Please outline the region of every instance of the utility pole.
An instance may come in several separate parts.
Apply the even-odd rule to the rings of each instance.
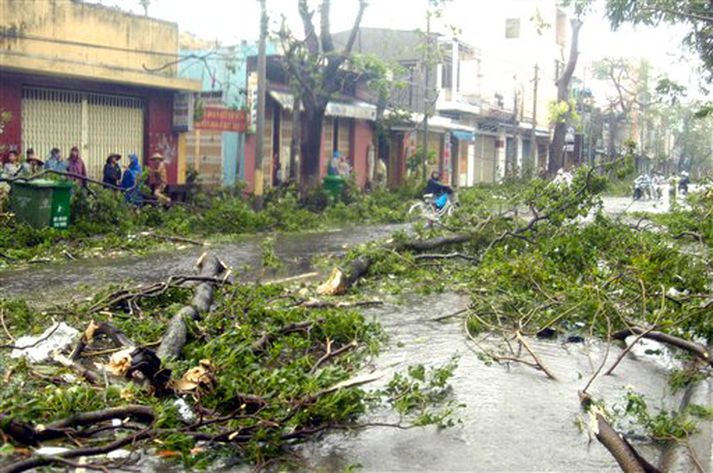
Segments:
[[[539,65],[535,64],[534,68],[533,91],[533,108],[532,125],[531,136],[530,155],[529,160],[534,170],[538,170],[537,153],[536,129],[537,123],[537,110],[538,94],[539,72]]]
[[[429,101],[429,78],[430,72],[431,50],[430,23],[430,19],[431,15],[430,6],[428,6],[426,12],[426,46],[424,56],[424,124],[423,149],[423,156],[422,171],[424,180],[427,180],[428,144],[429,125],[428,123]]]
[[[263,193],[264,181],[263,170],[264,148],[265,116],[266,86],[266,40],[268,23],[268,19],[266,9],[266,0],[258,0],[261,10],[257,68],[258,84],[256,138],[256,148],[254,178],[254,188],[255,206],[257,210],[261,210],[263,205]]]

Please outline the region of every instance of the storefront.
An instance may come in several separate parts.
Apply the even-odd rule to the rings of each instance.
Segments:
[[[368,151],[373,139],[372,123],[376,118],[376,107],[369,103],[342,98],[328,103],[323,123],[322,152],[320,158],[320,172],[322,176],[326,175],[329,162],[336,152],[348,161],[358,186],[363,187],[367,184]],[[273,185],[277,183],[277,169],[281,169],[280,176],[285,180],[289,174],[289,162],[292,137],[294,96],[286,90],[270,88],[266,104],[265,134],[263,138],[264,159],[263,164],[263,173]],[[255,134],[247,139],[245,152],[246,160],[246,179],[248,183],[248,189],[252,189],[252,173],[255,157]]]
[[[59,148],[66,157],[73,146],[78,147],[91,177],[101,179],[103,167],[109,153],[138,154],[146,163],[148,155],[158,152],[164,155],[170,184],[181,181],[183,168],[179,154],[179,134],[173,128],[173,99],[178,91],[198,91],[201,85],[195,81],[177,78],[174,62],[177,56],[178,30],[175,24],[126,13],[94,4],[53,0],[38,2],[15,2],[0,0],[0,11],[4,12],[0,34],[0,111],[4,121],[0,136],[0,152],[15,150],[21,153],[32,147],[38,156],[46,158],[52,148]]]

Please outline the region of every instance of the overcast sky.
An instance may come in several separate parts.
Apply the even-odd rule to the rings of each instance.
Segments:
[[[648,58],[658,71],[665,71],[673,78],[694,87],[695,82],[691,82],[692,70],[696,64],[695,57],[687,52],[680,44],[686,28],[665,26],[653,28],[626,26],[613,33],[607,21],[601,17],[601,0],[596,11],[586,17],[585,25],[581,31],[580,44],[581,56],[584,64],[605,56],[639,58]],[[224,44],[233,44],[243,39],[252,40],[257,38],[259,25],[259,5],[257,0],[150,0],[149,15],[178,23],[181,32],[189,32],[203,39],[216,40]],[[424,28],[424,10],[427,0],[370,0],[362,22],[363,26],[405,29]],[[358,0],[332,0],[332,31],[349,29],[357,10]],[[297,0],[266,0],[274,27],[283,14],[293,28],[299,29],[300,25],[297,10]],[[450,19],[467,18],[471,11],[486,8],[488,3],[501,0],[455,0],[447,6]],[[114,6],[143,15],[139,0],[93,0],[108,6]],[[460,24],[464,40],[468,42],[468,24]]]

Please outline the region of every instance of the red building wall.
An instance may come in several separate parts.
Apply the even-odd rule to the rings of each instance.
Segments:
[[[367,181],[368,163],[367,156],[369,147],[373,141],[373,132],[371,124],[367,121],[363,120],[354,120],[354,126],[353,130],[354,136],[352,142],[353,170],[355,174],[357,184],[361,189],[365,186]]]
[[[145,142],[144,164],[147,164],[150,156],[157,152],[163,155],[167,171],[168,183],[177,183],[178,165],[178,157],[177,134],[172,131],[172,121],[173,93],[160,91],[147,96],[146,107],[145,123],[146,131],[144,135],[148,138]]]
[[[0,161],[4,161],[7,150],[14,149],[23,152],[25,151],[20,149],[21,141],[21,112],[22,90],[22,84],[19,79],[2,76],[0,79],[0,112],[8,112],[11,116],[9,122],[5,124],[3,131],[0,134],[0,150],[4,150],[0,156]]]
[[[20,150],[22,135],[21,125],[22,121],[22,86],[38,86],[88,92],[124,94],[143,98],[145,105],[145,125],[143,159],[144,165],[148,163],[149,156],[158,151],[166,158],[167,171],[169,183],[176,183],[178,168],[177,142],[178,136],[172,130],[173,91],[165,90],[139,88],[106,83],[70,80],[59,78],[3,73],[0,77],[0,111],[9,111],[13,116],[0,135],[0,148],[4,144],[7,148]],[[4,158],[5,153],[1,153],[0,160]]]

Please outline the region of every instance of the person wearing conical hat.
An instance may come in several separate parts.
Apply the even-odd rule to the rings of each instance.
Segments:
[[[27,175],[32,175],[37,173],[41,171],[44,166],[44,162],[38,157],[36,155],[33,148],[29,148],[26,152],[26,159],[23,165],[23,172]]]
[[[169,205],[171,201],[169,197],[164,193],[167,186],[167,172],[163,156],[157,152],[150,157],[148,183],[154,197],[163,205]]]

